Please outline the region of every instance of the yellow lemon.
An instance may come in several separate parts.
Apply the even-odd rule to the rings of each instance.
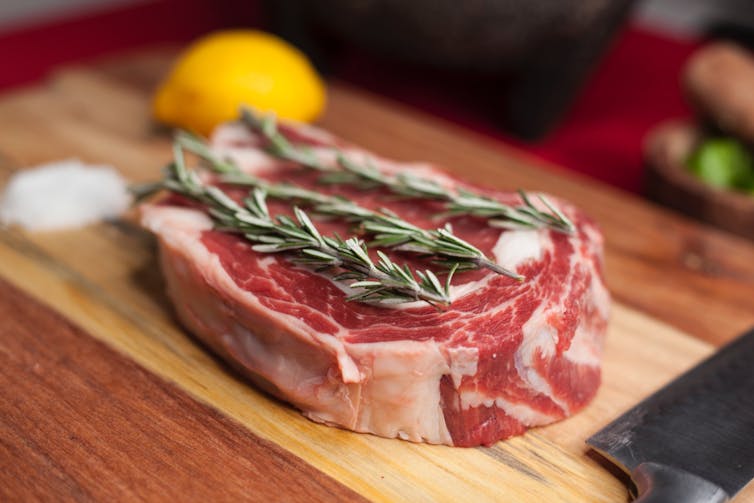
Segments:
[[[302,52],[276,36],[256,30],[227,30],[209,34],[197,40],[180,55],[170,74],[157,90],[153,104],[154,116],[159,121],[207,135],[220,123],[237,118],[240,105],[249,105],[261,111],[273,112],[280,117],[308,123],[318,117],[325,105],[325,90],[323,82]]]

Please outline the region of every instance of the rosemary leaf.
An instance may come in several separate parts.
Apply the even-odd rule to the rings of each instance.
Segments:
[[[251,248],[261,253],[289,253],[293,261],[331,275],[334,279],[351,280],[350,287],[359,291],[346,299],[355,301],[388,304],[421,300],[437,307],[449,305],[449,283],[443,286],[431,271],[417,271],[418,281],[411,270],[406,266],[401,267],[383,253],[378,251],[379,260],[376,265],[369,255],[367,245],[359,238],[350,238],[344,241],[338,237],[328,239],[322,235],[306,213],[298,207],[294,208],[295,220],[285,216],[271,217],[266,202],[266,191],[256,186],[241,206],[217,187],[204,184],[196,173],[187,169],[181,145],[176,143],[174,163],[168,173],[164,185],[207,206],[208,212],[224,231],[237,233],[255,244]]]
[[[256,188],[264,191],[265,196],[294,201],[311,207],[314,212],[321,215],[339,217],[360,225],[363,231],[375,237],[368,245],[375,247],[395,248],[401,251],[449,258],[465,262],[460,268],[464,270],[482,267],[520,281],[523,277],[498,265],[481,251],[469,243],[455,236],[449,226],[433,230],[426,230],[407,222],[388,210],[375,211],[368,209],[340,196],[331,196],[289,184],[273,184],[243,173],[236,167],[233,172],[228,169],[228,161],[220,160],[207,146],[198,146],[195,138],[182,142],[180,135],[177,141],[183,147],[204,159],[209,169],[221,175],[219,180],[224,183]],[[372,167],[360,168],[366,177],[377,179],[382,176],[379,171]],[[306,216],[304,222],[307,227],[311,223]],[[453,262],[439,262],[452,267]],[[277,145],[290,145],[278,141]],[[268,129],[273,126],[263,126]]]
[[[310,168],[327,172],[320,180],[325,183],[355,185],[364,188],[383,187],[396,194],[412,198],[436,200],[445,202],[447,210],[454,215],[469,215],[491,219],[494,226],[509,228],[546,228],[571,235],[574,231],[574,225],[563,213],[555,208],[545,197],[540,195],[539,199],[549,211],[542,211],[533,204],[525,192],[519,191],[524,204],[520,206],[511,206],[479,194],[466,190],[452,191],[431,180],[408,174],[390,175],[383,173],[369,161],[359,163],[340,152],[336,155],[337,167],[324,166],[307,148],[290,143],[278,130],[273,116],[269,115],[260,118],[248,108],[243,108],[241,112],[241,120],[254,132],[262,135],[269,143],[268,151],[279,158],[295,162]]]

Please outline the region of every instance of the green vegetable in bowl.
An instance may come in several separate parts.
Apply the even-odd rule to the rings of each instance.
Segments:
[[[723,137],[705,139],[696,149],[690,157],[687,164],[690,171],[706,183],[715,187],[735,189],[750,192],[754,191],[754,155],[744,143],[734,138]]]

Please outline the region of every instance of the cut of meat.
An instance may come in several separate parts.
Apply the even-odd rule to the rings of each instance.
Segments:
[[[570,204],[553,199],[558,208],[574,222],[577,231],[571,236],[548,230],[503,230],[490,227],[484,220],[472,217],[448,218],[456,234],[496,259],[498,263],[525,276],[523,283],[482,269],[456,274],[451,288],[452,306],[443,312],[419,302],[388,307],[345,301],[348,285],[332,282],[328,277],[292,264],[284,255],[258,254],[240,237],[214,230],[208,216],[202,210],[167,200],[141,207],[142,224],[158,236],[168,293],[183,324],[211,348],[246,373],[261,388],[293,404],[312,420],[352,430],[414,441],[463,446],[488,445],[536,426],[559,420],[581,409],[594,395],[599,384],[602,346],[607,324],[609,298],[602,276],[602,237],[594,222]],[[318,174],[271,157],[262,150],[262,140],[237,123],[221,127],[214,135],[213,146],[221,155],[232,157],[243,170],[274,181],[287,181],[312,188]],[[318,191],[343,195],[369,208],[385,207],[423,228],[436,228],[446,222],[434,217],[441,209],[436,202],[396,199],[380,191],[318,185]],[[517,194],[474,188],[429,165],[397,163],[371,156],[377,168],[389,173],[410,172],[429,177],[453,190],[468,188],[511,204],[521,204]],[[286,125],[281,130],[292,142],[305,143],[325,163],[334,161],[333,145],[350,157],[370,155],[312,127]],[[351,231],[342,221],[316,220],[322,233],[346,235]],[[426,259],[392,253],[391,259],[426,269]],[[272,214],[290,213],[289,205],[270,200]]]

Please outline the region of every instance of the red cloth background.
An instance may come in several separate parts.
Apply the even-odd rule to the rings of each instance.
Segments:
[[[431,72],[394,66],[360,54],[355,54],[336,65],[336,76],[463,125],[506,143],[512,143],[535,155],[571,170],[577,171],[630,191],[641,191],[642,140],[651,127],[664,119],[685,116],[690,113],[680,91],[679,76],[684,62],[697,45],[694,41],[675,39],[630,25],[619,35],[582,89],[562,122],[548,137],[537,143],[522,143],[503,133],[479,107],[485,96],[470,85],[465,89],[464,75],[436,80]],[[262,22],[260,8],[250,0],[155,0],[109,11],[80,16],[72,19],[33,26],[0,35],[0,61],[6,62],[0,70],[0,88],[16,87],[41,78],[54,66],[162,43],[183,43],[202,33],[215,29],[234,26],[259,26]]]

